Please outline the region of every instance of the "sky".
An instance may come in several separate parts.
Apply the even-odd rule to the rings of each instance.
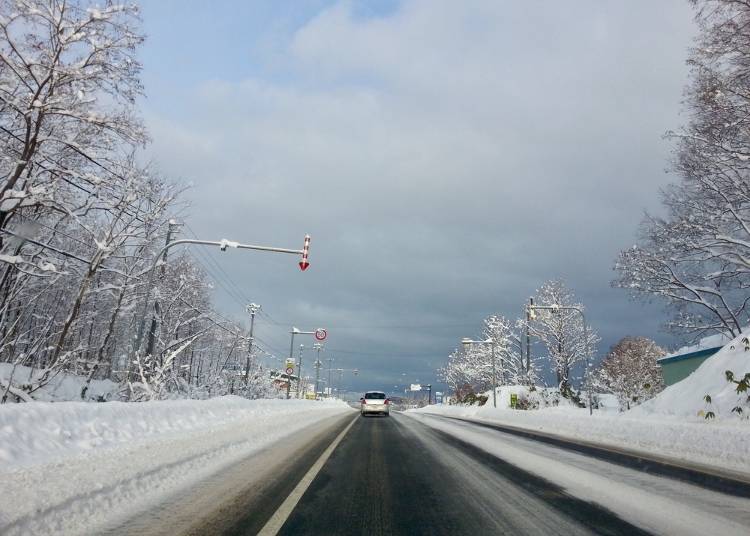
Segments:
[[[563,278],[586,307],[589,321],[601,338],[598,357],[624,335],[643,335],[671,347],[678,342],[660,328],[666,317],[661,305],[632,302],[625,291],[611,288],[616,253],[633,244],[644,211],[659,213],[659,189],[677,178],[667,173],[673,147],[663,134],[685,123],[681,101],[689,73],[685,61],[696,31],[691,7],[686,0],[535,2],[485,0],[251,1],[141,0],[143,28],[148,38],[141,51],[145,94],[140,108],[153,140],[147,152],[163,173],[189,186],[182,236],[300,249],[306,232],[312,236],[309,270],[301,273],[294,256],[243,251],[190,250],[215,281],[216,305],[226,317],[248,320],[243,307],[250,301],[263,305],[255,327],[256,342],[281,359],[289,353],[289,329],[328,329],[324,359],[333,358],[333,367],[345,369],[343,387],[355,390],[380,389],[399,394],[409,383],[437,383],[436,372],[463,337],[479,336],[482,319],[491,314],[519,317],[526,300],[548,279]],[[312,336],[301,336],[305,374],[312,373]]]

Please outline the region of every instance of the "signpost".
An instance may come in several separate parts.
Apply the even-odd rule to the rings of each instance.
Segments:
[[[327,337],[327,331],[321,327],[313,331],[302,331],[293,326],[290,332],[291,337],[291,341],[288,363],[290,359],[293,363],[294,339],[296,334],[303,335],[314,335],[317,340],[322,341]],[[298,373],[297,397],[301,397],[300,385],[302,374],[302,361],[300,355],[300,360],[297,375]],[[287,386],[286,399],[290,398],[290,382]],[[306,246],[309,246],[309,236],[306,236]],[[302,261],[299,266],[304,270],[307,266],[303,267]],[[306,259],[304,252],[303,254],[303,259]]]

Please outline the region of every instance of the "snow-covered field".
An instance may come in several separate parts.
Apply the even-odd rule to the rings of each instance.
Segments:
[[[272,400],[251,401],[237,397],[222,397],[204,401],[187,400],[135,403],[89,403],[75,402],[0,405],[0,531],[3,535],[24,534],[75,534],[96,532],[97,528],[124,518],[151,504],[305,428],[330,417],[353,411],[346,403],[334,401]]]
[[[493,408],[491,394],[485,406],[435,405],[412,411],[488,421],[600,444],[604,446],[624,448],[742,473],[750,478],[750,421],[730,411],[748,394],[738,395],[735,391],[736,385],[727,381],[724,371],[731,370],[738,379],[750,370],[750,353],[743,335],[725,345],[723,349],[708,359],[686,379],[667,388],[654,398],[624,413],[617,413],[616,402],[603,397],[606,407],[590,416],[588,410],[576,407],[563,399],[555,406],[549,406],[549,400],[554,400],[545,389],[530,394],[523,386],[510,386],[498,388],[498,408]],[[538,402],[540,409],[526,411],[509,409],[510,393]],[[716,414],[716,419],[706,420],[701,412],[710,410]],[[711,396],[711,403],[707,404],[703,398],[707,394]]]

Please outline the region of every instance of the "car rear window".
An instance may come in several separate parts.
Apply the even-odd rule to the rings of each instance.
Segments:
[[[366,393],[365,396],[366,399],[385,399],[386,397],[384,393]]]

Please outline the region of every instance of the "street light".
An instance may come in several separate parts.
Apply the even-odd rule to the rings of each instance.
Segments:
[[[586,358],[585,373],[585,382],[588,394],[588,403],[591,416],[593,415],[592,396],[590,378],[590,351],[588,334],[587,329],[587,325],[584,312],[582,308],[578,306],[565,306],[557,304],[553,304],[548,306],[529,304],[528,307],[529,313],[528,318],[532,320],[536,319],[535,310],[549,310],[553,313],[557,313],[562,310],[571,310],[576,311],[580,314],[582,319]]]
[[[334,374],[333,384],[329,387],[331,387],[331,394],[334,385],[336,385],[336,390],[337,394],[340,394],[343,383],[344,375],[345,372],[350,372],[355,376],[359,374],[359,369],[336,368],[332,371],[338,373],[339,378],[338,379],[338,383],[336,383],[336,379]],[[329,376],[330,378],[331,369],[329,369]]]
[[[462,338],[462,344],[465,351],[468,351],[473,344],[484,345],[490,345],[491,349],[492,373],[492,385],[493,407],[497,409],[496,394],[497,387],[496,372],[496,368],[495,349],[496,343],[493,338],[489,338],[486,340],[480,341],[476,341],[469,338]]]

